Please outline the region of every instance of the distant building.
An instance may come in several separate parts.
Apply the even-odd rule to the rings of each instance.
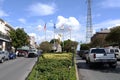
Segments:
[[[96,32],[96,34],[95,34],[91,37],[91,41],[95,41],[93,40],[96,39],[98,37],[103,37],[104,40],[105,38],[110,32],[110,30],[108,29],[101,29],[101,31],[100,32]]]
[[[58,44],[57,47],[57,51],[55,52],[62,52],[62,48],[60,44]]]
[[[11,50],[11,40],[8,34],[8,30],[9,31],[13,29],[11,25],[10,25],[6,22],[4,20],[0,19],[0,50],[4,50],[2,51],[7,50],[9,50],[7,51]]]
[[[105,40],[106,36],[110,33],[110,30],[108,29],[101,29],[101,31],[100,32],[96,32],[96,34],[94,34],[91,38],[91,42],[95,42],[97,38],[98,39],[99,37],[100,41],[99,44],[100,42],[99,46],[107,46],[108,45]]]
[[[35,37],[34,36],[30,36],[30,46],[34,48],[36,48],[37,44],[36,46]]]

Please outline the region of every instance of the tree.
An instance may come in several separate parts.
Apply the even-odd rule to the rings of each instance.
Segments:
[[[100,46],[98,47],[103,47],[107,45],[107,43],[104,36],[97,36],[91,43],[91,47],[95,47]]]
[[[72,52],[71,48],[74,47],[75,51],[77,48],[78,42],[74,41],[72,41],[68,39],[69,40],[64,41],[64,46],[61,47],[65,49],[62,49],[67,52]],[[62,42],[62,44],[63,44],[63,43]]]
[[[80,50],[89,50],[90,46],[90,44],[81,44],[80,47],[81,45]]]
[[[106,37],[106,41],[108,41],[110,45],[111,44],[118,44],[119,48],[120,46],[120,26],[119,26],[112,28],[110,32]]]
[[[52,50],[52,46],[48,41],[44,41],[46,42],[43,42],[39,45],[41,50],[43,50],[43,52],[50,52]]]
[[[18,47],[21,47],[29,44],[29,35],[28,37],[27,33],[24,33],[26,32],[22,29],[18,28],[19,29],[9,31],[9,35],[12,41],[12,46],[14,46],[16,50]]]
[[[54,44],[54,42],[57,43],[59,43],[59,40],[57,39],[53,39],[49,42],[52,44]]]

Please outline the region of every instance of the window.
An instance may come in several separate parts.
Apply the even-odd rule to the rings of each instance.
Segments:
[[[105,53],[105,50],[103,49],[92,49],[91,53]]]

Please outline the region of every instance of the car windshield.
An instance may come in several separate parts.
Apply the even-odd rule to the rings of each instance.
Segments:
[[[103,49],[93,49],[92,48],[91,53],[105,53],[105,50]]]

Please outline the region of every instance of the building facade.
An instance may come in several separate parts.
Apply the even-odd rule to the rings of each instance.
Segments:
[[[110,30],[108,29],[101,29],[101,31],[95,33],[91,38],[91,43],[95,44],[93,45],[106,46],[107,44],[105,40],[106,36],[110,33]]]
[[[11,49],[11,40],[9,36],[9,33],[8,32],[13,29],[11,25],[10,25],[6,22],[4,20],[0,19],[0,50],[5,51],[6,50],[10,51]]]
[[[34,36],[30,36],[30,46],[34,48],[36,48],[37,44],[36,46],[35,37]]]

